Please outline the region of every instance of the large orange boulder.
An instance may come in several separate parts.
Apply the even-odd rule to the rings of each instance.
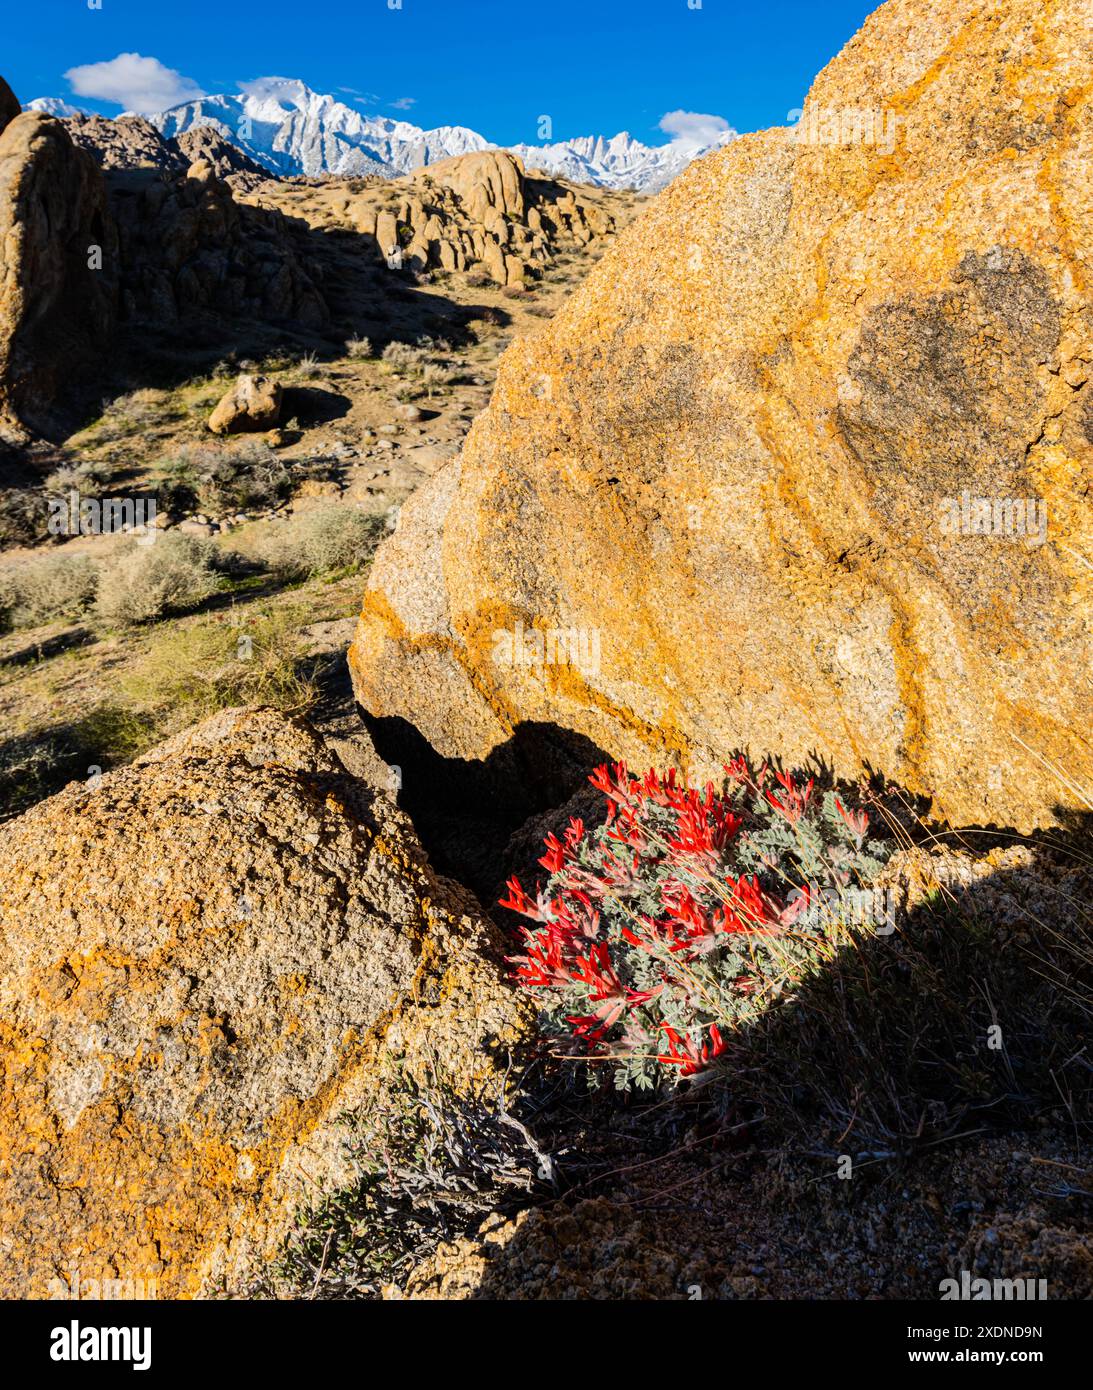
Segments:
[[[550,327],[506,353],[490,409],[475,423],[462,454],[410,502],[373,567],[352,656],[358,698],[371,713],[408,720],[445,758],[482,759],[528,721],[560,726],[638,764],[676,762],[702,776],[739,745],[799,762],[816,752],[846,775],[867,765],[934,799],[950,819],[1031,826],[1088,801],[1093,783],[1093,504],[1093,55],[1086,0],[1015,0],[1002,7],[983,0],[889,0],[816,80],[798,127],[748,136],[694,163],[627,231]]]
[[[37,1297],[117,1288],[121,1296],[185,1297],[241,1288],[277,1252],[298,1204],[352,1173],[340,1118],[373,1099],[393,1070],[450,1093],[502,1082],[498,1067],[526,1012],[507,985],[497,936],[468,894],[433,875],[407,819],[384,792],[355,777],[308,727],[268,709],[224,711],[125,768],[75,784],[6,825],[0,851],[0,1298]]]

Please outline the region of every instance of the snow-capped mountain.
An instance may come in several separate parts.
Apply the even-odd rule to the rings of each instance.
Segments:
[[[444,158],[498,147],[473,130],[455,125],[426,130],[409,122],[363,113],[329,95],[314,92],[300,80],[269,77],[243,84],[236,94],[204,97],[146,117],[168,139],[202,126],[210,126],[264,167],[277,175],[377,175],[392,178]],[[590,136],[540,145],[522,144],[510,147],[530,169],[556,174],[580,182],[652,193],[668,184],[692,159],[734,138],[735,131],[703,131],[703,139],[677,137],[662,146],[648,146],[624,131],[612,137]],[[58,98],[39,98],[28,106],[62,118],[81,112]]]
[[[72,105],[58,98],[50,97],[41,97],[24,104],[22,110],[27,111],[37,111],[58,118],[64,118],[87,114],[85,110]]]
[[[205,97],[147,118],[167,139],[199,126],[211,125],[276,174],[377,174],[391,178],[446,157],[491,148],[489,142],[469,129],[448,126],[426,131],[409,122],[362,114],[331,96],[317,93],[293,79],[268,78],[247,84],[237,95]]]
[[[728,131],[712,143],[699,145],[674,141],[659,147],[648,146],[623,132],[609,139],[599,136],[579,137],[571,140],[538,146],[524,144],[512,147],[512,151],[523,159],[526,167],[553,173],[577,182],[584,182],[612,188],[632,187],[644,192],[654,192],[667,185],[696,157],[731,140],[736,132]]]

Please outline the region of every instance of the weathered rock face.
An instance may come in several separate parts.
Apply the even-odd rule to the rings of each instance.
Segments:
[[[156,169],[167,174],[185,173],[190,165],[204,160],[218,179],[230,180],[232,188],[249,189],[269,180],[271,175],[213,127],[197,127],[167,141],[149,121],[141,117],[127,116],[111,120],[96,115],[67,117],[64,123],[75,143],[90,152],[104,170]]]
[[[526,211],[523,164],[518,158],[503,151],[488,151],[459,156],[436,162],[417,172],[417,178],[428,177],[432,182],[448,187],[457,195],[471,217],[485,224],[494,213],[523,220]]]
[[[18,440],[28,428],[47,434],[57,425],[55,402],[60,389],[94,368],[113,330],[117,304],[117,258],[113,224],[106,210],[102,179],[90,155],[75,147],[62,123],[33,111],[15,117],[0,133],[0,432]]]
[[[479,266],[501,285],[523,284],[528,273],[548,264],[562,247],[583,246],[616,230],[609,196],[598,190],[576,189],[562,181],[527,176],[519,159],[501,150],[455,157],[425,166],[407,177],[393,181],[331,180],[316,185],[306,180],[265,182],[254,196],[263,206],[273,202],[296,215],[347,225],[373,244],[377,258],[390,263],[393,250],[401,250],[402,265],[415,270],[463,271]]]
[[[75,143],[89,152],[101,167],[108,170],[117,169],[153,168],[168,172],[184,172],[189,162],[173,142],[166,142],[155,127],[141,117],[125,116],[114,120],[95,115],[67,117],[63,123]]]
[[[209,418],[208,427],[215,434],[228,434],[269,430],[278,424],[282,402],[282,389],[279,382],[264,376],[242,375],[218,403]]]
[[[748,136],[697,162],[636,221],[544,334],[516,342],[503,361],[491,408],[475,423],[461,457],[412,499],[374,565],[352,658],[359,699],[371,712],[406,718],[446,757],[483,758],[526,720],[561,725],[636,763],[676,761],[702,776],[739,745],[797,762],[818,751],[846,775],[867,764],[913,788],[935,793],[937,809],[957,821],[1041,824],[1091,786],[1093,348],[1093,61],[1085,0],[1059,0],[1046,24],[1039,0],[986,8],[979,0],[890,0],[816,80],[798,129]]]
[[[6,120],[11,94],[5,84],[0,94],[0,439],[23,443],[30,433],[60,437],[74,424],[82,396],[94,396],[93,379],[119,323],[141,323],[166,333],[202,318],[211,331],[227,327],[234,341],[237,319],[280,321],[306,330],[323,326],[330,315],[307,244],[308,228],[291,224],[280,212],[240,205],[217,175],[217,141],[197,139],[181,150],[141,118],[77,118],[64,122],[34,111]],[[214,160],[189,160],[202,151]],[[232,165],[241,179],[249,171]]]
[[[187,1296],[234,1284],[277,1245],[302,1186],[343,1177],[336,1119],[368,1095],[394,1057],[412,1076],[466,1089],[492,1073],[490,1049],[513,1040],[522,1014],[502,981],[494,937],[469,896],[431,874],[407,820],[387,797],[353,778],[310,731],[270,711],[228,711],[94,785],[75,784],[6,827],[0,854],[0,1072],[0,1297],[41,1295],[80,1280],[156,1281],[159,1297]]]
[[[4,79],[0,76],[0,132],[21,113],[21,108],[18,100]]]
[[[176,147],[185,161],[191,164],[202,161],[208,164],[218,178],[227,182],[236,191],[247,191],[268,182],[270,174],[213,127],[194,127],[166,143],[170,146]]]
[[[316,328],[328,321],[328,307],[312,275],[303,232],[295,232],[280,213],[241,205],[207,162],[198,160],[183,177],[149,177],[143,170],[115,171],[107,176],[111,207],[117,223],[125,278],[121,309],[127,319],[149,321],[160,327],[182,322],[198,314],[224,319],[284,320],[297,327]]]

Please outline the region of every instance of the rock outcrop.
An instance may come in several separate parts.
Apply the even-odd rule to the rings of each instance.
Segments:
[[[196,127],[168,140],[145,118],[126,115],[112,120],[93,115],[67,117],[64,123],[75,143],[89,151],[104,170],[157,169],[166,173],[185,173],[190,166],[201,161],[207,164],[218,179],[223,179],[234,188],[250,189],[269,180],[271,175],[217,130],[209,126]]]
[[[124,273],[122,310],[125,320],[144,321],[162,329],[201,316],[225,323],[243,319],[266,322],[282,320],[294,328],[317,329],[328,321],[329,310],[315,276],[319,268],[307,251],[307,228],[291,226],[279,212],[253,208],[236,201],[229,186],[217,177],[209,163],[197,161],[180,177],[149,177],[142,171],[117,171],[107,176],[111,208],[118,227]]]
[[[211,334],[250,319],[310,331],[327,324],[330,312],[317,280],[323,272],[309,253],[309,229],[273,210],[237,204],[230,187],[217,176],[217,165],[167,144],[153,127],[139,118],[76,117],[64,122],[39,112],[26,112],[3,124],[8,103],[0,91],[0,430],[9,442],[24,442],[29,435],[62,436],[74,421],[81,397],[93,398],[94,379],[119,325],[136,322],[166,334],[201,319]],[[189,139],[188,152],[218,156],[216,141]]]
[[[280,383],[266,376],[241,375],[233,386],[220,400],[209,417],[208,429],[215,434],[229,434],[269,430],[278,424],[282,405],[282,389]]]
[[[127,169],[157,169],[164,172],[184,173],[190,161],[173,142],[166,142],[154,126],[141,117],[127,116],[111,119],[96,115],[80,115],[65,118],[63,123],[75,143],[89,152],[102,169],[106,170]]]
[[[483,759],[527,722],[571,730],[638,766],[676,762],[701,778],[740,745],[799,764],[817,752],[845,775],[867,766],[934,798],[937,812],[963,823],[1046,824],[1059,806],[1090,805],[1093,643],[1093,314],[1093,61],[1085,0],[1059,0],[1047,24],[1039,0],[1016,0],[1001,10],[977,0],[889,0],[816,80],[797,128],[750,135],[696,162],[636,220],[543,335],[517,341],[504,358],[490,409],[476,421],[461,456],[409,502],[373,566],[352,658],[359,701],[375,715],[409,721],[444,758]]]
[[[75,146],[62,123],[34,111],[11,119],[0,134],[0,433],[12,441],[24,437],[27,429],[47,434],[57,426],[56,402],[62,388],[93,372],[115,325],[118,294],[117,243],[100,174],[91,155]]]
[[[236,710],[217,715],[125,769],[73,786],[6,826],[0,856],[0,1072],[0,1297],[61,1294],[74,1280],[119,1280],[171,1298],[233,1288],[275,1250],[301,1192],[345,1176],[337,1119],[371,1093],[394,1060],[414,1078],[464,1091],[494,1076],[493,1049],[502,1054],[521,1028],[521,1008],[504,985],[495,936],[468,895],[431,873],[408,822],[387,796],[353,777],[307,728],[271,711]]]
[[[248,191],[269,181],[270,173],[213,127],[205,126],[194,128],[179,135],[166,144],[176,147],[187,164],[193,164],[202,161],[209,165],[216,177],[223,180],[235,191]]]
[[[21,113],[20,103],[4,79],[0,76],[0,134],[4,128]]]
[[[248,200],[281,209],[315,224],[341,226],[360,234],[380,262],[416,271],[434,269],[449,271],[482,270],[502,286],[518,285],[552,262],[559,251],[583,246],[614,233],[616,224],[611,194],[546,178],[527,177],[520,160],[502,150],[458,156],[431,164],[399,180],[268,181],[252,193]]]

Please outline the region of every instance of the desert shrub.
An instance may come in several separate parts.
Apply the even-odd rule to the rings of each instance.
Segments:
[[[102,491],[110,482],[110,469],[98,461],[86,460],[77,464],[66,464],[55,470],[45,479],[43,490],[50,497],[62,496],[72,491],[97,493]]]
[[[422,350],[409,344],[396,341],[391,341],[383,351],[382,360],[397,371],[417,371],[422,364],[425,355]]]
[[[551,1159],[540,1151],[526,1129],[492,1099],[462,1096],[446,1091],[420,1091],[409,1078],[400,1078],[394,1088],[385,1088],[363,1109],[343,1117],[343,1145],[351,1180],[335,1190],[319,1193],[295,1213],[295,1222],[279,1256],[266,1267],[252,1295],[278,1298],[379,1299],[383,1287],[402,1280],[442,1242],[477,1230],[486,1216],[514,1212],[549,1191],[543,1179],[552,1172]]]
[[[119,677],[120,689],[132,706],[149,711],[162,732],[173,732],[219,709],[239,704],[263,704],[285,709],[305,709],[314,699],[315,687],[310,675],[301,668],[298,629],[306,619],[305,613],[294,609],[237,611],[173,626],[158,636],[139,660]]]
[[[204,601],[220,587],[219,554],[214,543],[203,538],[169,533],[158,535],[154,544],[144,545],[134,541],[121,546],[100,577],[95,614],[105,625],[126,627],[154,621],[174,612],[183,611]]]
[[[561,839],[549,834],[541,863],[550,876],[532,900],[514,877],[502,905],[537,924],[521,928],[524,952],[514,959],[522,986],[543,993],[547,1031],[562,1041],[561,1050],[613,1068],[617,1088],[645,1087],[705,1072],[724,1048],[723,1032],[752,1017],[763,997],[778,991],[798,957],[807,957],[815,942],[871,906],[865,886],[880,871],[890,848],[867,837],[870,818],[862,809],[847,810],[832,790],[818,795],[814,782],[764,768],[754,775],[742,758],[729,765],[727,790],[719,795],[709,783],[702,792],[651,771],[639,781],[621,764],[599,767],[590,781],[607,799],[606,822],[587,833],[581,820],[573,818]]]
[[[275,536],[269,536],[259,548],[259,557],[268,567],[286,578],[304,578],[351,570],[364,564],[370,559],[385,531],[384,518],[365,514],[350,507],[334,503],[298,515]]]
[[[216,515],[272,506],[287,497],[292,491],[294,480],[287,464],[262,442],[250,439],[229,448],[207,444],[183,447],[165,466],[163,482],[158,493],[159,505],[168,512],[193,509]]]
[[[96,596],[99,578],[98,568],[88,555],[49,554],[29,561],[12,569],[0,581],[0,609],[7,611],[9,627],[36,626],[57,620],[78,618],[92,607]]]
[[[49,514],[47,501],[43,493],[36,489],[25,489],[13,488],[0,492],[0,547],[31,545],[47,539]]]
[[[439,389],[460,379],[460,372],[439,363],[428,363],[423,368],[420,379],[422,387],[430,397]]]
[[[346,341],[345,346],[347,354],[350,358],[358,359],[369,358],[373,356],[373,348],[370,340],[365,337],[353,337]]]
[[[141,716],[117,704],[101,703],[71,722],[33,727],[5,740],[0,748],[0,820],[15,815],[74,780],[119,765],[147,747],[152,737]]]

